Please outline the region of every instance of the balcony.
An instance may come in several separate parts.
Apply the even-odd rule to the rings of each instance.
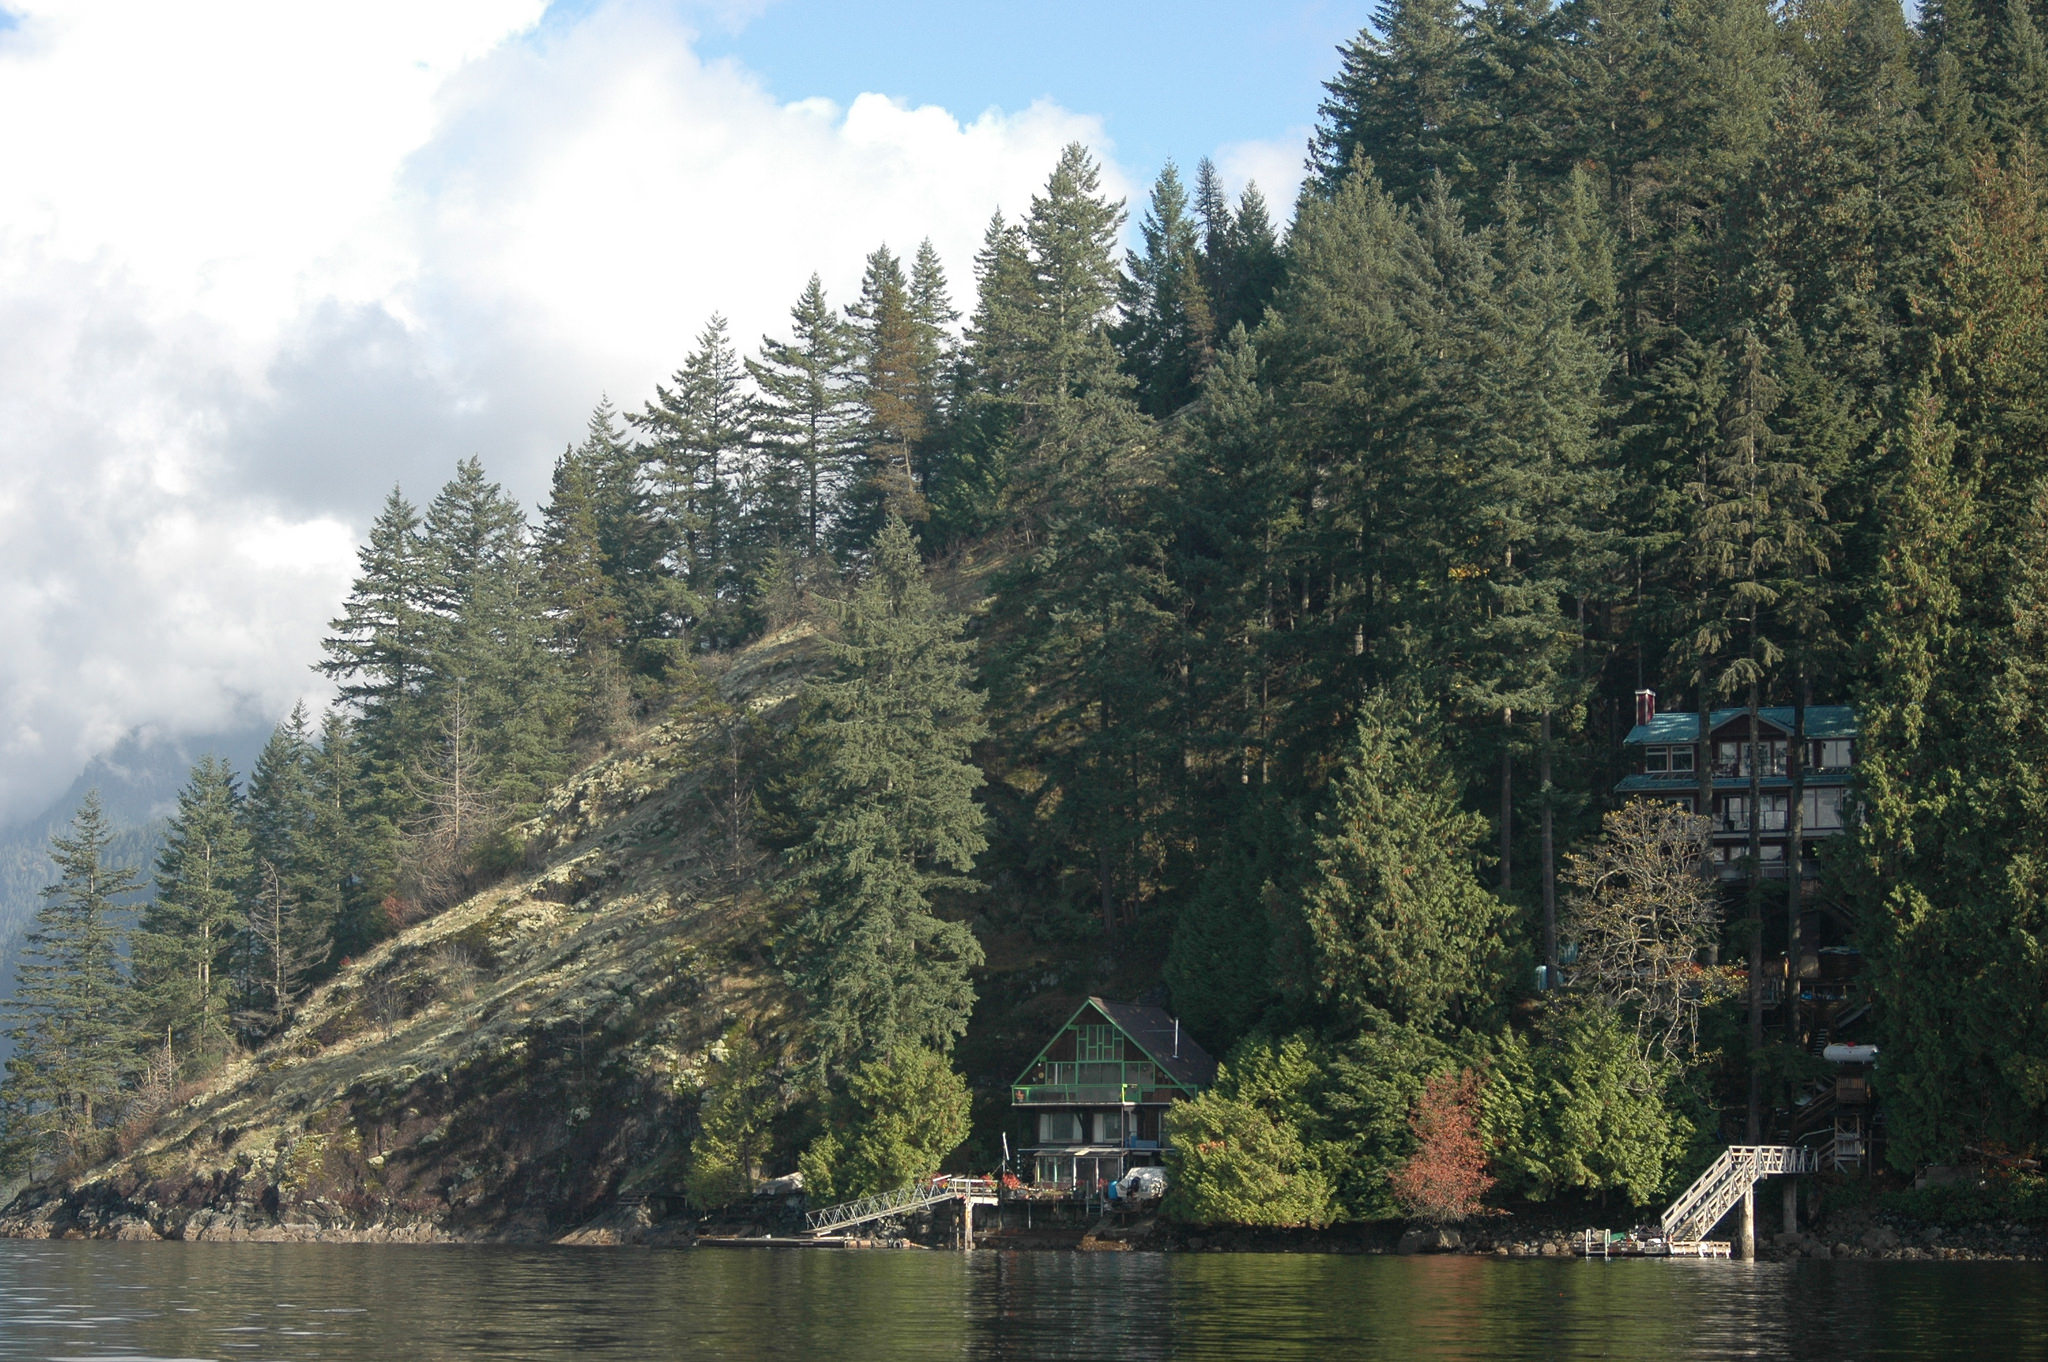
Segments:
[[[1024,1106],[1045,1105],[1082,1106],[1120,1105],[1170,1101],[1172,1097],[1156,1088],[1131,1084],[1059,1083],[1017,1086],[1013,1088],[1013,1105]]]

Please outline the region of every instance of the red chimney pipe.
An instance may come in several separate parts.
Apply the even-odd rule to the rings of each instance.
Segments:
[[[1640,689],[1635,692],[1636,708],[1636,722],[1638,726],[1649,724],[1657,715],[1657,696],[1654,690]]]

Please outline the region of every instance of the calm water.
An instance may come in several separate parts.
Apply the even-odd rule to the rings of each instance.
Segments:
[[[540,1250],[431,1247],[0,1242],[0,1358],[581,1359],[1133,1359],[1698,1358],[2048,1358],[2048,1266],[2031,1264],[1634,1262],[1209,1255],[951,1254],[936,1252]]]

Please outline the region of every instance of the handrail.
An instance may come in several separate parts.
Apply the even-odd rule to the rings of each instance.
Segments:
[[[1819,1163],[1817,1153],[1791,1145],[1738,1145],[1729,1147],[1664,1213],[1660,1222],[1667,1242],[1698,1241],[1762,1178],[1775,1175],[1817,1172]]]
[[[806,1216],[806,1233],[812,1235],[918,1209],[947,1200],[964,1197],[996,1196],[999,1184],[993,1179],[954,1176],[939,1178],[811,1211]]]

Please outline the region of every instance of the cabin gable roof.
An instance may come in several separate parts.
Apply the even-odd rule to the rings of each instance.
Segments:
[[[1113,1002],[1091,995],[1077,1008],[1027,1064],[1012,1086],[1026,1085],[1034,1068],[1043,1061],[1057,1039],[1076,1025],[1091,1011],[1116,1030],[1175,1083],[1193,1093],[1214,1084],[1217,1062],[1162,1008]]]

